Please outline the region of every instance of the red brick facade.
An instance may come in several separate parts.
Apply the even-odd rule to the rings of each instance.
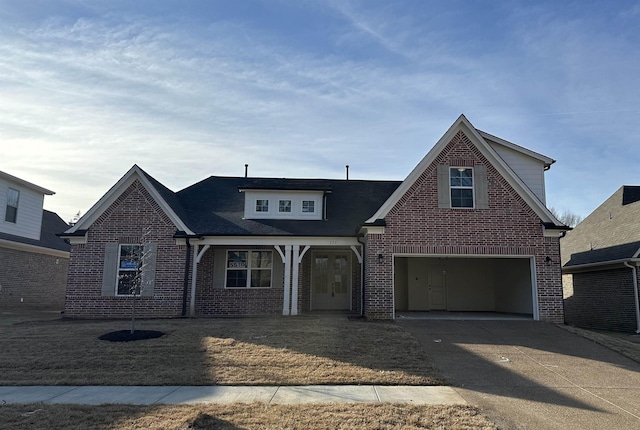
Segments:
[[[64,297],[69,263],[69,259],[45,254],[5,248],[0,248],[0,307],[16,309],[20,307],[39,308],[55,310],[62,310],[64,306]]]
[[[483,255],[535,256],[539,314],[541,320],[557,322],[563,322],[563,305],[558,238],[545,238],[540,219],[509,183],[490,163],[463,132],[458,132],[445,148],[412,185],[385,217],[386,226],[383,234],[368,234],[366,247],[365,312],[367,317],[375,319],[391,319],[394,314],[393,281],[393,254],[474,256]],[[446,209],[438,207],[437,165],[464,166],[471,167],[481,165],[487,168],[489,209]],[[382,263],[378,262],[378,254],[382,254]]]
[[[563,275],[565,298],[565,322],[570,325],[574,325],[580,327],[633,333],[637,329],[633,278],[631,268],[620,268]]]
[[[182,308],[184,273],[186,254],[186,247],[176,245],[173,236],[177,229],[140,182],[134,181],[117,199],[89,228],[87,244],[72,245],[66,296],[65,317],[94,318],[125,318],[131,315],[132,298],[122,296],[103,296],[102,291],[102,282],[106,243],[135,244],[145,243],[158,243],[154,292],[153,297],[139,297],[140,302],[136,307],[136,315],[143,318],[150,317],[176,317],[181,315]]]

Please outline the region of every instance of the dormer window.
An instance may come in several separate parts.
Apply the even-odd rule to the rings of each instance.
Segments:
[[[241,190],[245,195],[245,204],[244,219],[276,219],[299,220],[321,220],[323,215],[323,200],[328,192],[325,190],[245,190]]]
[[[256,200],[256,212],[258,212],[265,213],[269,211],[269,200],[263,199],[260,199]]]
[[[279,212],[282,213],[291,213],[292,207],[291,202],[292,204],[291,200],[279,200]]]

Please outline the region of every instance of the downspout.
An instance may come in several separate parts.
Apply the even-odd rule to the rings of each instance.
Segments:
[[[182,310],[181,316],[184,317],[186,316],[187,306],[187,300],[189,281],[190,266],[191,256],[191,247],[188,236],[186,242],[187,249],[185,267],[183,287],[183,291]]]
[[[624,265],[632,269],[633,282],[634,296],[635,301],[636,323],[637,325],[636,334],[640,334],[640,305],[638,291],[637,267],[629,264],[626,260],[624,263]]]
[[[366,256],[366,241],[360,241],[361,236],[357,236],[357,241],[362,244],[362,253],[361,276],[361,304],[360,315],[363,316],[364,314],[364,305],[365,299],[364,301],[365,289],[365,278],[364,278],[366,271],[365,272]]]

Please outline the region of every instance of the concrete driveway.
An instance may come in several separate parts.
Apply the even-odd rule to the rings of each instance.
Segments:
[[[494,321],[400,320],[399,323],[420,341],[436,366],[461,396],[471,404],[480,407],[502,429],[640,429],[640,364],[608,349],[553,325],[534,321]]]

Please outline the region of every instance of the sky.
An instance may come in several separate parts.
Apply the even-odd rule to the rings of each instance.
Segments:
[[[586,216],[622,185],[640,185],[640,1],[619,1],[415,0],[239,0],[233,1],[103,0],[0,0],[0,170],[56,192],[45,199],[45,207],[67,220],[86,211],[135,164],[175,192],[210,176],[243,176],[246,163],[251,177],[344,178],[347,163],[352,179],[403,180],[461,113],[477,128],[558,160],[546,174],[547,206]]]

